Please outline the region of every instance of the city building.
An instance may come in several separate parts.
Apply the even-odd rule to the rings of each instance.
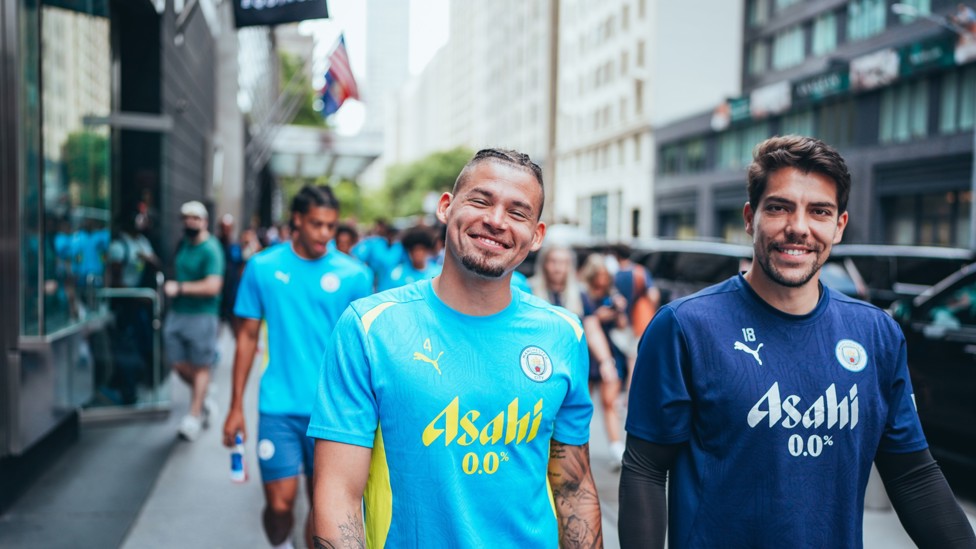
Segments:
[[[592,235],[614,240],[653,236],[655,228],[652,223],[656,128],[690,115],[737,93],[740,87],[740,63],[736,50],[741,41],[742,5],[724,0],[688,2],[657,2],[646,0],[614,0],[598,3],[576,0],[562,0],[559,18],[559,39],[556,149],[558,157],[553,195],[556,219],[578,224]]]
[[[813,135],[838,148],[847,160],[853,181],[850,203],[851,221],[845,233],[845,242],[916,244],[970,247],[974,244],[973,187],[974,108],[976,104],[976,43],[973,11],[952,0],[920,0],[898,3],[882,0],[747,0],[742,45],[742,92],[709,109],[658,129],[654,219],[658,235],[678,237],[717,237],[730,241],[745,241],[742,218],[745,172],[754,144],[776,133]]]

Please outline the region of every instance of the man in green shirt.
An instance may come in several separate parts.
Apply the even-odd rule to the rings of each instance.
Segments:
[[[190,410],[181,422],[178,434],[187,441],[195,441],[211,415],[216,415],[215,402],[207,397],[212,369],[215,365],[215,353],[219,322],[220,303],[224,269],[224,257],[219,241],[207,231],[208,212],[203,204],[196,200],[182,204],[181,211],[184,227],[184,236],[175,258],[175,279],[165,282],[164,292],[172,301],[164,328],[164,343],[166,356],[173,369],[190,388],[192,396]]]

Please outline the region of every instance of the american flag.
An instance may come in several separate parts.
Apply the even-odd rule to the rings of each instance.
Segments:
[[[340,35],[337,43],[329,57],[329,67],[325,76],[326,81],[322,94],[323,107],[322,116],[328,116],[335,113],[341,107],[345,100],[350,98],[359,99],[358,88],[351,69],[343,35]]]

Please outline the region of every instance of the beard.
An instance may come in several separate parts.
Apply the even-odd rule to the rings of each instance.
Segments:
[[[818,273],[824,263],[818,258],[811,266],[809,271],[800,275],[799,278],[788,278],[773,265],[770,259],[775,250],[775,245],[770,245],[767,249],[765,254],[757,258],[759,265],[769,279],[785,287],[794,288],[800,287],[806,284]]]
[[[487,258],[479,257],[474,254],[461,255],[460,259],[463,266],[470,271],[487,278],[498,278],[502,276],[505,271],[503,266],[490,262]]]

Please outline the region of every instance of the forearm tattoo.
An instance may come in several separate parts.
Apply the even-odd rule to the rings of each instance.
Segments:
[[[590,470],[588,444],[580,446],[566,445],[553,440],[550,446],[549,478],[557,513],[561,547],[578,548],[603,548],[602,527],[599,498]]]
[[[338,524],[338,528],[340,534],[338,539],[327,539],[317,536],[313,536],[314,549],[365,549],[365,539],[363,525],[361,516],[355,516],[347,513],[346,520]]]

